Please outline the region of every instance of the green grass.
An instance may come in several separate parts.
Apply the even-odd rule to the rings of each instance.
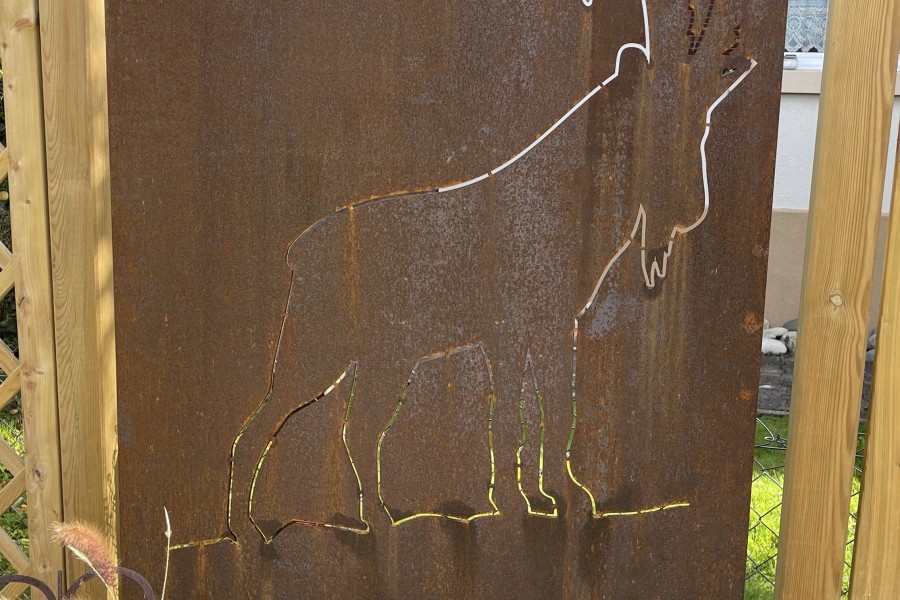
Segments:
[[[788,417],[762,417],[757,425],[755,460],[754,464],[749,525],[747,575],[745,600],[769,600],[773,598],[776,561],[784,477],[784,449],[788,431]],[[856,465],[852,486],[853,495],[851,499],[848,538],[848,544],[845,551],[845,566],[843,574],[843,588],[848,589],[853,545],[856,528],[856,516],[858,504],[862,463],[861,452],[865,429],[862,425],[860,432]]]

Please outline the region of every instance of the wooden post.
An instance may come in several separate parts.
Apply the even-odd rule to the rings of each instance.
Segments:
[[[41,90],[41,62],[37,18],[37,0],[5,0],[1,6],[2,63],[4,70],[10,202],[14,255],[3,271],[15,273],[20,364],[3,384],[10,385],[18,372],[22,398],[26,449],[24,479],[28,507],[30,575],[40,579],[55,589],[58,571],[63,568],[63,551],[58,545],[50,541],[48,527],[54,521],[62,519],[61,477],[60,473],[53,314],[51,287],[48,202],[45,181],[46,171]],[[2,590],[11,597],[22,588]]]
[[[898,162],[894,180],[890,226],[888,237],[875,367],[865,455],[865,464],[851,580],[851,600],[895,600],[900,597],[900,511],[896,508],[900,494],[900,372],[897,367],[900,356],[900,256],[900,162]]]
[[[111,240],[104,0],[40,0],[44,103],[56,341],[64,510],[66,520],[78,519],[95,523],[115,541],[117,533],[116,494],[116,403]],[[84,570],[81,565],[69,560],[67,574],[70,580]]]
[[[795,367],[775,597],[781,600],[835,600],[839,598],[848,521],[849,499],[858,425],[877,228],[882,199],[900,35],[900,4],[894,0],[831,0],[830,5],[811,202],[797,354]]]

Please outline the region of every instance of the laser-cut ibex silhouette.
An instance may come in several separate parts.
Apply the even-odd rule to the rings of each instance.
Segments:
[[[710,207],[705,147],[714,110],[757,64],[742,53],[739,24],[716,20],[715,1],[642,0],[643,37],[620,47],[614,72],[516,157],[471,180],[425,192],[374,199],[350,205],[310,226],[292,245],[287,256],[293,277],[269,392],[234,441],[228,527],[238,540],[257,531],[267,542],[290,521],[365,532],[370,526],[351,504],[358,501],[370,518],[381,500],[381,477],[398,466],[379,463],[381,445],[412,379],[409,372],[426,357],[444,359],[467,349],[482,353],[490,379],[491,412],[472,419],[481,427],[492,427],[490,449],[497,462],[489,479],[480,472],[486,497],[503,511],[526,498],[530,513],[557,516],[556,498],[573,482],[589,495],[595,516],[600,516],[589,483],[567,459],[573,428],[587,426],[574,418],[577,403],[591,402],[590,390],[575,389],[579,319],[592,307],[606,273],[627,248],[640,248],[646,288],[658,286],[666,275],[675,238],[701,225]],[[289,416],[302,419],[307,405],[332,399],[346,417],[341,432],[348,457],[344,466],[358,481],[358,498],[336,502],[335,512],[355,515],[326,520],[298,513],[273,526],[256,523],[253,504],[264,492],[255,485],[276,434]],[[524,380],[529,380],[544,417],[526,433],[520,409]],[[521,457],[524,444],[533,455],[540,440],[540,460],[525,465]],[[462,522],[496,511],[444,514]],[[348,388],[352,379],[353,409],[343,406],[349,393],[331,394],[337,387]],[[422,421],[423,432],[439,434],[441,424]],[[305,486],[300,465],[297,479],[282,486]],[[636,507],[633,514],[662,507]],[[687,161],[672,152],[690,152]]]

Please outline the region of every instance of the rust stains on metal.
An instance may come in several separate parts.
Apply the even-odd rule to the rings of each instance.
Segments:
[[[570,2],[456,2],[433,5],[289,2],[227,3],[211,15],[189,2],[164,19],[138,0],[108,0],[120,416],[132,432],[120,452],[123,551],[143,573],[161,574],[160,558],[143,546],[158,506],[169,506],[176,528],[172,594],[186,597],[453,598],[740,597],[747,498],[753,407],[741,393],[754,387],[765,273],[768,197],[772,184],[784,9],[765,2]],[[162,40],[153,55],[140,50],[143,37]],[[157,194],[159,180],[171,181],[165,202]]]

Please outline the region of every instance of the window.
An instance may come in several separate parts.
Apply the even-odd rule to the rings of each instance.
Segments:
[[[825,40],[828,0],[789,0],[785,46],[785,52],[791,53],[808,52],[823,52],[825,48]]]
[[[818,93],[821,85],[821,73],[823,65],[828,7],[828,0],[788,0],[788,9],[785,44],[785,78],[783,82],[783,91],[793,93]]]

